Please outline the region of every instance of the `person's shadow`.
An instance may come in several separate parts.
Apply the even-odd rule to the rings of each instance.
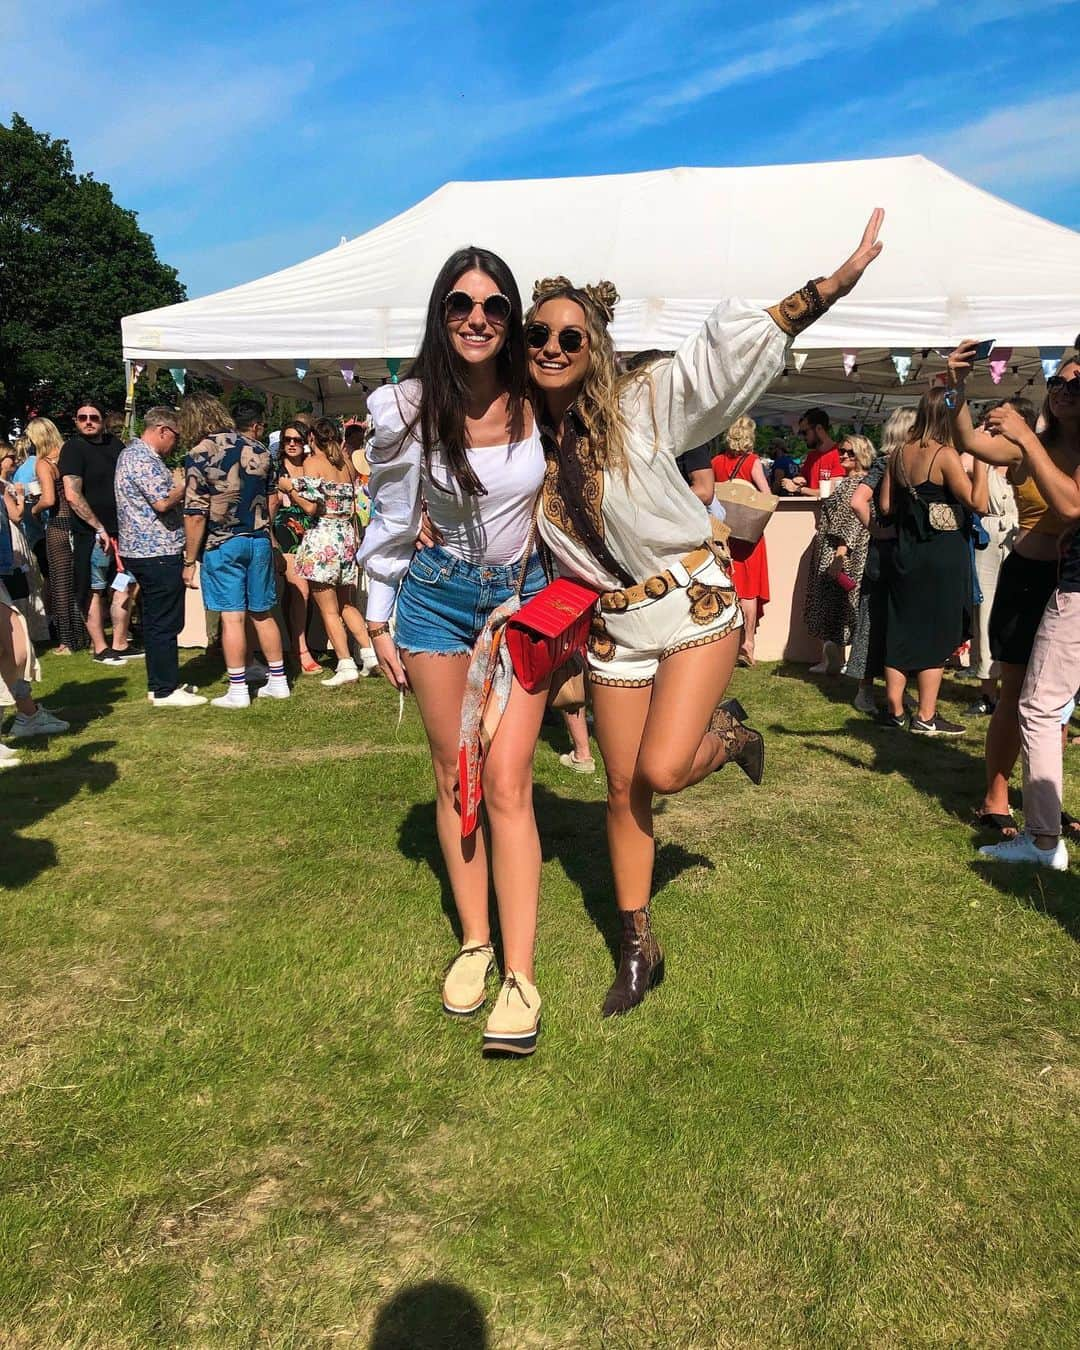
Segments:
[[[618,962],[621,934],[606,841],[606,802],[559,796],[540,783],[534,783],[534,803],[543,859],[558,861],[571,882],[580,890],[584,909],[609,948],[614,963]],[[459,942],[462,934],[435,829],[434,801],[415,803],[408,811],[399,830],[399,847],[405,856],[427,864],[440,880],[442,909]],[[653,896],[693,866],[714,867],[712,859],[668,841],[657,846],[652,889]],[[493,941],[498,938],[497,917],[492,903]]]
[[[378,1309],[368,1350],[487,1350],[490,1343],[484,1313],[475,1297],[462,1286],[442,1281],[428,1281],[404,1287]]]
[[[91,722],[108,715],[119,700],[129,696],[127,683],[115,674],[107,677],[83,681],[69,681],[62,684],[48,694],[45,700],[50,710],[61,715],[72,724],[73,728],[79,729]]]
[[[57,864],[57,852],[52,840],[21,836],[21,832],[74,799],[84,787],[95,793],[103,792],[117,780],[118,772],[115,763],[94,757],[112,749],[116,741],[99,741],[74,745],[64,757],[25,761],[15,768],[7,771],[0,780],[0,888],[11,889],[27,885],[43,872]]]

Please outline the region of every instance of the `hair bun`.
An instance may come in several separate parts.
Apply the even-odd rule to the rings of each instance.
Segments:
[[[620,298],[615,285],[609,281],[603,280],[593,285],[587,285],[583,288],[584,292],[601,313],[606,323],[610,323],[614,317],[614,309]]]
[[[539,303],[546,297],[561,291],[572,289],[570,281],[565,276],[557,276],[535,280],[531,298],[534,304]]]

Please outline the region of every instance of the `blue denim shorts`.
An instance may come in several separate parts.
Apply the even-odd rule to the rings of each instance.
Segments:
[[[507,565],[471,564],[456,558],[438,546],[416,553],[397,596],[395,639],[399,647],[414,653],[458,654],[470,652],[491,613],[513,595],[520,571],[520,562]],[[523,601],[536,594],[548,583],[538,554],[530,558],[522,590]]]
[[[111,550],[107,552],[101,548],[100,543],[95,539],[90,561],[90,584],[93,591],[100,592],[108,589],[115,574],[115,562],[114,555]]]
[[[270,539],[266,536],[233,536],[217,547],[206,552],[202,561],[200,581],[205,608],[219,612],[265,612],[271,610],[276,602],[276,591]]]

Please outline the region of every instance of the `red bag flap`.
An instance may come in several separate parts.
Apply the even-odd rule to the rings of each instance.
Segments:
[[[524,604],[508,622],[507,628],[527,628],[545,637],[558,637],[593,607],[597,599],[597,592],[575,581],[561,578],[548,584],[543,590]]]

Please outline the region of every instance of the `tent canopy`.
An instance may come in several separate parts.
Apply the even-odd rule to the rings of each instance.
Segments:
[[[991,337],[1015,351],[1001,393],[1042,378],[1037,348],[1069,344],[1080,322],[1080,236],[974,187],[920,156],[813,164],[738,168],[686,168],[593,177],[447,184],[410,209],[365,234],[293,267],[203,298],[127,317],[122,322],[125,360],[177,367],[290,396],[320,399],[329,410],[362,405],[361,380],[373,383],[387,374],[387,358],[410,358],[418,346],[431,281],[450,251],[470,241],[494,249],[511,265],[527,304],[534,278],[561,272],[577,282],[611,278],[622,295],[612,332],[619,350],[672,349],[694,329],[719,299],[735,295],[768,306],[810,278],[833,270],[852,250],[873,207],[885,207],[884,250],[857,290],[799,338],[795,348],[808,354],[801,373],[791,367],[782,393],[802,397],[832,392],[845,401],[899,391],[891,351],[915,351],[911,375],[923,381],[943,363],[921,349],[948,346],[964,336]],[[840,353],[858,352],[858,369],[845,377]],[[341,365],[354,365],[358,382],[347,386]]]

